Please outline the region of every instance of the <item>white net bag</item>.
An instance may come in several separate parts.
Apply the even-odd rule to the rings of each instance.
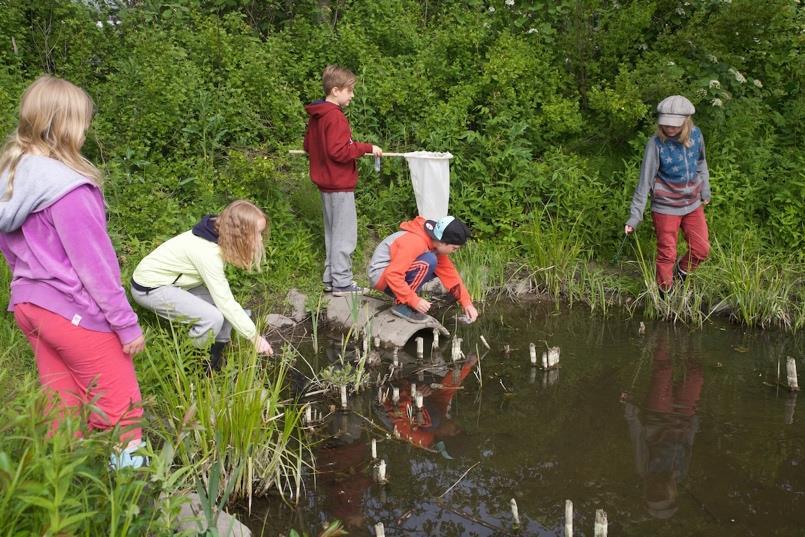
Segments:
[[[449,163],[453,156],[449,153],[444,153],[421,151],[417,151],[403,154],[408,164],[419,214],[430,220],[436,220],[448,214],[450,179]]]

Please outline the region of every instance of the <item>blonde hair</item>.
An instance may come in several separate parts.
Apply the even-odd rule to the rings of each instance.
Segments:
[[[356,82],[356,76],[350,70],[334,65],[329,65],[323,70],[322,83],[325,96],[329,96],[332,89],[337,87],[342,88],[353,88]]]
[[[228,205],[215,220],[215,226],[219,237],[218,242],[221,249],[224,261],[248,270],[260,270],[264,255],[264,247],[263,238],[259,226],[264,220],[265,224],[264,232],[268,231],[269,221],[264,212],[253,204],[245,200],[236,200]]]
[[[81,88],[65,80],[48,75],[44,75],[35,80],[24,92],[20,102],[18,127],[9,135],[0,153],[0,174],[8,170],[8,185],[5,193],[0,195],[4,199],[9,199],[13,193],[13,182],[16,169],[23,155],[33,152],[58,160],[100,186],[101,182],[101,175],[98,169],[79,152],[85,141],[85,135],[91,123],[94,112],[94,103],[88,94]]]
[[[687,116],[681,126],[681,130],[675,139],[685,147],[690,148],[693,143],[691,135],[694,125],[691,117]],[[656,135],[664,144],[667,141],[668,137],[664,132],[661,125],[658,124]]]

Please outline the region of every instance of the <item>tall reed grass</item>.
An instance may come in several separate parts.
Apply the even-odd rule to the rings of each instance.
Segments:
[[[562,297],[567,288],[569,283],[574,281],[580,264],[587,260],[581,242],[573,233],[573,226],[567,227],[561,226],[557,220],[549,218],[547,223],[542,222],[538,219],[534,220],[526,229],[522,236],[525,258],[532,271],[532,276],[538,288],[556,300]]]
[[[0,536],[39,535],[107,535],[119,537],[147,535],[173,535],[172,525],[180,507],[175,496],[186,482],[182,477],[183,470],[176,470],[169,460],[166,465],[161,457],[163,453],[151,454],[155,464],[141,470],[124,470],[113,474],[107,468],[110,452],[117,439],[117,431],[90,432],[85,429],[86,415],[66,417],[58,429],[50,431],[54,412],[49,406],[34,374],[28,374],[15,381],[15,390],[6,391],[0,414]],[[7,361],[2,360],[0,371],[0,386],[8,386]],[[169,495],[166,501],[157,501],[164,492]],[[85,406],[84,415],[90,410]]]
[[[82,415],[65,418],[59,428],[49,433],[53,416],[38,381],[30,347],[7,314],[0,317],[0,331],[5,343],[0,351],[0,392],[3,396],[0,412],[0,537],[23,535],[150,536],[175,535],[176,520],[187,493],[203,486],[210,518],[232,498],[249,498],[276,488],[287,500],[300,498],[303,476],[312,456],[301,431],[299,409],[287,392],[286,377],[291,350],[288,346],[278,357],[264,360],[256,355],[251,345],[233,345],[223,372],[210,378],[205,375],[204,356],[172,332],[149,333],[146,351],[135,359],[145,403],[144,433],[150,465],[137,470],[108,471],[109,456],[120,434],[116,431],[88,431],[85,424],[92,405],[83,406]]]
[[[802,267],[784,260],[770,258],[759,253],[749,253],[743,248],[727,251],[715,240],[709,258],[682,282],[677,281],[671,291],[664,296],[660,293],[656,283],[654,261],[643,253],[639,240],[635,242],[636,263],[643,286],[631,306],[632,311],[641,306],[648,316],[700,326],[715,314],[728,315],[732,320],[751,327],[775,327],[795,331],[803,326],[802,304],[805,299],[805,291]]]
[[[470,294],[476,301],[483,302],[490,294],[503,288],[507,280],[506,273],[507,265],[514,256],[511,247],[507,248],[490,242],[480,241],[470,241],[454,254],[454,261]]]
[[[764,327],[775,326],[790,330],[802,327],[802,304],[805,299],[805,267],[787,260],[750,253],[743,247],[728,252],[715,240],[712,253],[712,270],[707,271],[709,285],[713,293],[722,296],[727,309],[732,318],[746,325]]]
[[[264,359],[257,355],[251,345],[233,341],[227,355],[227,364],[218,375],[206,376],[202,356],[174,333],[163,333],[151,335],[151,343],[142,360],[141,383],[145,392],[152,396],[155,415],[160,417],[153,426],[161,438],[174,438],[183,430],[190,430],[175,447],[177,460],[184,465],[195,466],[201,474],[207,474],[215,464],[221,463],[221,493],[230,478],[236,480],[231,493],[233,499],[246,498],[250,501],[252,497],[276,488],[285,498],[296,500],[300,495],[304,470],[311,460],[310,452],[301,433],[300,409],[287,393],[286,378],[293,351],[287,346],[275,357]]]

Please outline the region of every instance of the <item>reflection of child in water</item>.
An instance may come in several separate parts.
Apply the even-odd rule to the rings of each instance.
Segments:
[[[683,377],[675,383],[673,377],[673,363],[669,350],[669,334],[664,332],[657,337],[653,355],[650,387],[644,408],[640,411],[632,402],[626,401],[625,416],[635,451],[635,460],[638,473],[644,479],[646,503],[649,513],[656,518],[665,519],[672,517],[677,510],[678,485],[687,475],[695,435],[698,430],[698,418],[695,413],[703,384],[703,373],[700,365],[692,360],[685,362],[686,368]]]
[[[420,417],[410,390],[410,383],[400,385],[400,398],[396,406],[389,397],[384,404],[384,411],[387,424],[392,429],[396,428],[401,437],[418,446],[429,448],[439,439],[456,436],[462,429],[448,416],[450,403],[458,388],[473,368],[477,361],[477,356],[471,354],[461,369],[451,369],[437,382],[442,386],[435,389],[428,385],[417,387],[417,392],[423,394],[423,406]]]
[[[320,447],[316,452],[317,489],[325,499],[325,510],[332,520],[339,520],[348,528],[360,528],[364,526],[363,502],[364,492],[372,485],[372,481],[365,471],[370,459],[368,445],[362,437],[363,425],[361,418],[353,413],[339,412],[331,420],[330,425],[334,438]]]

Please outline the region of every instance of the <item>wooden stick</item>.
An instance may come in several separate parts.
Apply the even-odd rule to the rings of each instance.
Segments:
[[[480,460],[467,469],[459,478],[459,479],[436,499],[441,499],[451,491],[470,471],[480,463]]]
[[[405,157],[405,153],[393,152],[384,152],[382,156],[385,157]],[[296,149],[292,149],[287,152],[292,155],[306,155],[307,153],[303,150]],[[372,156],[372,153],[368,153],[362,156]]]

